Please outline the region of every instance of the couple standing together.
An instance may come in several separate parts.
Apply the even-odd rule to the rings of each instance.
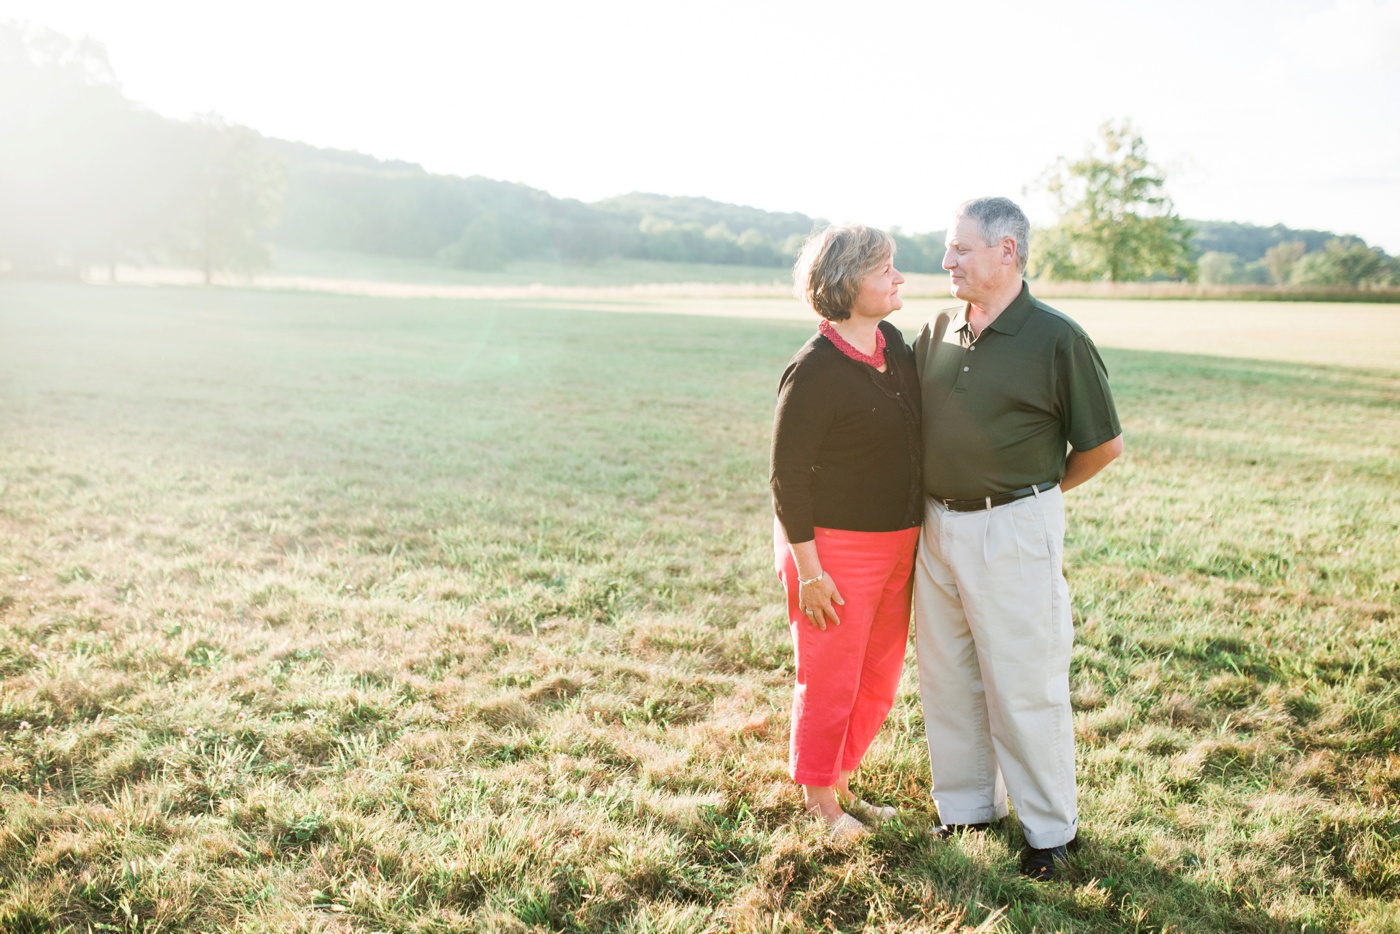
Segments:
[[[961,307],[934,315],[911,348],[886,317],[902,306],[892,238],[863,226],[828,228],[809,239],[794,269],[797,292],[821,318],[817,333],[793,356],[780,381],[771,459],[777,565],[785,587],[796,661],[789,772],[804,791],[806,807],[840,836],[859,835],[867,822],[891,818],[895,809],[859,801],[848,782],[892,706],[903,665],[912,603],[919,678],[941,838],[984,829],[1008,814],[1008,794],[1026,839],[1021,871],[1035,880],[1053,878],[1078,827],[1069,677],[1073,633],[1068,588],[1061,569],[1065,518],[1062,493],[1089,479],[1122,452],[1121,431],[1103,364],[1090,338],[1073,321],[1032,297],[1024,281],[1030,229],[1021,208],[1006,198],[980,198],[961,205],[952,222],[943,263]]]

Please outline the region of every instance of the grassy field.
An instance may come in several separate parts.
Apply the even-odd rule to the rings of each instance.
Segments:
[[[790,268],[653,261],[612,258],[589,264],[528,260],[513,262],[498,270],[459,269],[433,259],[331,251],[304,251],[278,247],[271,267],[256,278],[265,280],[308,279],[327,281],[392,283],[400,285],[503,288],[539,285],[550,287],[616,287],[663,284],[765,285],[781,284],[790,290]],[[140,281],[158,273],[168,279],[193,284],[202,283],[202,274],[194,270],[152,270],[135,267],[118,267],[118,281]],[[107,267],[94,267],[87,272],[93,282],[107,282],[110,272]],[[239,276],[226,275],[227,282],[239,282]]]
[[[339,251],[310,251],[278,247],[271,267],[251,278],[229,273],[216,274],[216,283],[241,287],[253,285],[276,290],[302,290],[395,297],[493,298],[513,293],[519,298],[584,289],[632,290],[678,298],[695,292],[700,297],[786,297],[791,293],[789,268],[656,261],[614,258],[591,263],[526,260],[512,262],[497,270],[455,269],[442,261],[423,257],[400,257]],[[1036,281],[1033,287],[1039,297],[1067,301],[1090,299],[1093,305],[1148,299],[1188,307],[1203,300],[1240,305],[1260,302],[1335,305],[1400,303],[1400,288],[1358,289],[1331,287],[1207,286],[1186,282],[1092,283]],[[119,266],[115,281],[126,284],[201,285],[203,276],[198,270]],[[943,299],[947,294],[947,275],[905,271],[904,297]],[[109,283],[114,270],[100,265],[84,272],[88,282]]]
[[[515,261],[498,270],[454,269],[439,262],[410,258],[397,259],[378,255],[281,249],[277,250],[274,274],[429,283],[446,282],[467,285],[494,286],[543,284],[561,286],[608,286],[659,283],[750,283],[767,284],[791,281],[789,268],[632,260],[613,258],[590,264],[540,261]]]
[[[943,845],[925,835],[935,817],[912,671],[857,784],[864,798],[899,804],[905,816],[861,843],[833,844],[807,821],[783,769],[792,663],[769,543],[766,455],[776,377],[811,321],[594,311],[578,303],[382,299],[244,291],[0,285],[0,929],[7,932],[850,931],[1400,931],[1400,357],[1341,367],[1348,345],[1395,346],[1400,310],[1376,312],[1366,334],[1320,325],[1268,360],[1105,347],[1129,442],[1125,458],[1070,499],[1068,559],[1078,633],[1073,672],[1084,834],[1066,884],[1036,886],[1016,876],[1017,829]],[[1123,334],[1165,333],[1158,303],[1117,309]]]

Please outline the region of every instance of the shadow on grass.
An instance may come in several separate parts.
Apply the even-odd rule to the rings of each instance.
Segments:
[[[1241,893],[1232,893],[1219,886],[1191,877],[1189,868],[1173,872],[1153,860],[1085,835],[1070,846],[1070,864],[1054,882],[1033,882],[1020,875],[1018,868],[1024,842],[1013,815],[986,834],[973,834],[945,842],[932,839],[924,826],[913,824],[879,833],[870,843],[887,864],[894,889],[940,903],[963,908],[970,924],[980,924],[1001,908],[1000,921],[1015,931],[1049,930],[1076,931],[1163,930],[1251,932],[1262,934],[1296,930],[1296,924],[1271,918]],[[855,906],[847,906],[848,917]]]

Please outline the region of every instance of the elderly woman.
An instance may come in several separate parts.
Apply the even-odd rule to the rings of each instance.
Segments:
[[[779,575],[785,587],[797,668],[791,725],[790,774],[803,788],[806,807],[839,836],[859,836],[867,821],[891,818],[895,809],[870,805],[852,796],[848,783],[891,708],[902,671],[909,625],[914,554],[922,518],[920,396],[912,353],[897,327],[882,320],[903,305],[897,289],[905,281],[893,265],[894,243],[886,233],[864,226],[831,227],[810,237],[794,267],[795,291],[819,316],[818,330],[791,359],[780,380],[771,455],[770,481],[775,507],[775,553]]]

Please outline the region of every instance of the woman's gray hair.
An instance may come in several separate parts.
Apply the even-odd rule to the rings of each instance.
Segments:
[[[988,245],[996,244],[1006,237],[1012,237],[1016,242],[1018,271],[1024,275],[1028,260],[1030,225],[1026,216],[1019,206],[1006,197],[981,197],[964,202],[957,210],[954,218],[968,218],[977,222],[981,236]]]
[[[811,235],[804,245],[794,266],[794,295],[821,316],[830,320],[844,320],[848,318],[865,276],[893,258],[896,244],[890,235],[878,229],[862,225],[828,227]]]

